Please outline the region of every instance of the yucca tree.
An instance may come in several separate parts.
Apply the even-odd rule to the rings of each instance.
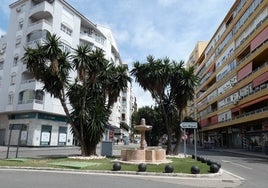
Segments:
[[[70,88],[68,92],[68,96],[74,110],[71,115],[76,122],[79,122],[79,130],[80,134],[83,139],[81,145],[85,143],[85,147],[82,147],[82,154],[87,155],[96,154],[96,147],[99,141],[100,141],[105,130],[105,127],[108,123],[109,116],[111,113],[111,108],[116,101],[121,91],[126,88],[128,84],[131,80],[127,73],[128,73],[127,67],[123,66],[116,66],[111,62],[110,62],[105,59],[103,51],[98,49],[92,50],[87,46],[81,46],[76,49],[73,56],[74,69],[77,69],[77,81],[70,85]]]
[[[60,38],[49,33],[47,36],[47,40],[42,44],[38,44],[35,49],[30,48],[26,48],[23,59],[27,64],[29,71],[33,73],[35,78],[44,84],[44,90],[60,100],[66,115],[68,122],[71,126],[74,134],[80,143],[81,149],[81,155],[86,156],[96,154],[96,147],[102,137],[105,130],[105,127],[108,123],[109,116],[111,112],[111,108],[122,90],[127,87],[129,81],[131,81],[127,73],[127,67],[116,66],[112,63],[107,61],[102,50],[93,50],[88,46],[79,46],[74,50],[74,54],[71,55],[62,51],[61,46]],[[77,77],[74,79],[69,78],[69,76],[71,71],[77,71]],[[67,107],[67,100],[69,105]]]
[[[168,137],[167,148],[167,154],[171,154],[178,151],[177,150],[176,146],[174,151],[171,146],[171,139],[173,131],[177,132],[177,140],[179,143],[180,139],[179,134],[181,129],[178,126],[180,122],[181,111],[186,105],[189,100],[191,100],[194,95],[194,88],[197,83],[196,81],[197,79],[193,72],[194,68],[190,68],[189,71],[184,68],[184,64],[183,60],[178,63],[174,61],[169,60],[169,58],[160,59],[156,59],[151,56],[147,56],[147,63],[134,62],[133,68],[130,73],[135,77],[136,82],[138,82],[143,89],[149,91],[162,111],[162,113]]]
[[[177,71],[174,75],[170,83],[172,89],[171,94],[172,95],[177,107],[178,112],[179,122],[183,121],[182,120],[182,112],[187,106],[188,102],[194,99],[195,93],[195,89],[197,85],[199,82],[199,77],[195,75],[193,66],[191,66],[187,68],[183,67],[181,68],[179,74]],[[179,148],[180,140],[182,134],[181,129],[175,129],[175,134],[177,139],[176,144],[174,148],[173,153],[176,154],[179,152]]]
[[[162,111],[163,119],[164,120],[167,133],[168,137],[169,137],[167,145],[167,154],[171,154],[171,135],[172,133],[171,126],[168,119],[168,113],[165,108],[164,103],[164,98],[168,98],[169,92],[169,84],[171,76],[171,72],[172,72],[170,61],[168,58],[163,59],[156,59],[152,56],[150,55],[146,57],[148,58],[146,63],[141,63],[138,61],[133,63],[133,70],[132,68],[131,73],[135,78],[135,79],[144,90],[148,90],[151,94],[152,97],[160,107]]]

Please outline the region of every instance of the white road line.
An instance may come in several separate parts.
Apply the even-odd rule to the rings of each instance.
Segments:
[[[253,169],[251,168],[241,164],[230,161],[226,160],[222,160],[223,163],[230,163],[237,166],[251,170]]]
[[[223,163],[231,163],[231,161],[226,160],[222,160]]]
[[[236,163],[231,163],[237,166],[251,170],[253,169],[249,167],[247,167],[247,166]]]
[[[232,173],[226,170],[221,169],[224,171],[224,172],[239,179],[241,180],[245,180],[246,179],[242,177]]]

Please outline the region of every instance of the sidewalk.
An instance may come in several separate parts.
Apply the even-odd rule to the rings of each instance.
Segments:
[[[249,156],[261,158],[268,159],[268,155],[262,152],[257,152],[249,151],[241,149],[233,149],[217,148],[213,148],[215,149],[210,149],[208,150],[222,152],[227,152],[231,153],[244,155]]]
[[[263,152],[259,152],[249,151],[244,149],[240,149],[224,148],[217,148],[219,147],[213,148],[205,148],[201,146],[197,146],[197,151],[207,151],[224,152],[229,153],[242,155],[246,156],[255,157],[259,158],[268,159],[268,155]],[[193,149],[194,151],[194,146],[190,144],[189,144],[185,147]],[[181,151],[183,151],[183,148],[181,148]]]

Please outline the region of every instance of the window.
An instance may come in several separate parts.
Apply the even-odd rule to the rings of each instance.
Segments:
[[[0,61],[0,70],[2,70],[4,66],[4,60],[2,58]]]
[[[21,91],[19,94],[19,99],[18,103],[20,104],[31,103],[33,102],[35,95],[35,91],[33,90],[23,90],[25,91]]]
[[[71,52],[71,48],[68,44],[64,43],[62,43],[61,47],[62,51],[67,52]]]
[[[41,102],[42,100],[43,102],[44,92],[41,90],[36,90],[35,95],[35,99]]]
[[[17,38],[16,41],[15,46],[18,47],[21,43],[21,37]]]
[[[10,92],[8,96],[8,104],[13,104],[14,94],[13,92]]]
[[[32,32],[27,35],[27,43],[34,42],[32,41],[37,41],[43,39],[45,39],[47,35],[47,32],[49,31],[45,30],[37,30]]]
[[[22,30],[23,26],[23,20],[19,20],[18,26],[18,30]]]
[[[19,93],[19,99],[18,104],[23,104],[30,103],[34,102],[39,104],[43,104],[44,94],[45,93],[41,90],[35,90],[37,91],[31,90],[24,90]]]
[[[13,66],[17,66],[19,58],[17,54],[14,58],[13,62]]]
[[[5,53],[7,44],[5,42],[2,46],[2,49],[0,49],[0,55],[3,55]]]
[[[125,122],[126,118],[125,114],[122,114],[121,116],[123,122],[124,120]]]
[[[72,30],[65,25],[63,24],[61,24],[61,31],[62,31],[71,36],[72,34]]]
[[[11,80],[10,85],[15,85],[16,77],[16,73],[12,73],[11,78]]]

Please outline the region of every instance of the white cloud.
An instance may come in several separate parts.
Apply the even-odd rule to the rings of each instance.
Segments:
[[[146,48],[147,50],[150,49],[161,48],[162,46],[161,44],[163,43],[164,39],[161,33],[161,30],[156,29],[155,25],[154,24],[149,22],[150,23],[144,23],[142,24],[138,27],[134,28],[132,35],[133,34],[131,41],[131,44],[135,46],[133,47],[140,48]]]
[[[128,42],[130,38],[129,33],[129,31],[125,30],[124,30],[117,29],[113,30],[113,35],[115,36],[117,44],[118,43],[119,45],[119,43],[123,44]]]

